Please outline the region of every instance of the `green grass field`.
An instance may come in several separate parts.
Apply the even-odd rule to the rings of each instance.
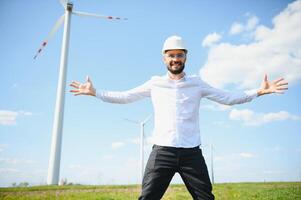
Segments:
[[[140,191],[140,186],[136,185],[116,186],[82,186],[41,186],[18,188],[0,188],[0,199],[11,200],[15,199],[28,200],[51,200],[55,199],[70,200],[80,199],[81,200],[133,200],[138,199]],[[217,184],[214,185],[214,193],[217,200],[301,200],[301,182],[275,182],[271,183],[239,183]],[[192,199],[184,185],[170,185],[162,200],[188,200]]]

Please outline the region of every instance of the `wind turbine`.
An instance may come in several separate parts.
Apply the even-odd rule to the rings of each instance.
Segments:
[[[213,156],[213,150],[214,148],[212,143],[210,144],[211,154],[211,175],[212,183],[213,185],[215,181],[214,180],[214,165],[213,161],[214,163]]]
[[[64,0],[60,0],[60,2],[64,8],[65,12],[56,22],[54,26],[51,31],[43,42],[41,46],[34,57],[35,60],[47,44],[49,39],[51,38],[62,24],[64,21],[64,28],[61,55],[59,74],[57,93],[53,125],[51,149],[49,163],[47,182],[48,185],[57,185],[59,181],[60,159],[61,155],[62,135],[63,124],[64,108],[65,91],[67,66],[68,58],[69,42],[71,19],[71,13],[80,16],[84,16],[93,17],[112,20],[120,20],[123,18],[117,17],[107,16],[89,13],[73,11],[73,4],[69,2]],[[124,17],[123,20],[127,20]]]
[[[124,119],[126,120],[133,123],[141,125],[140,126],[140,179],[142,184],[144,169],[144,127],[146,123],[150,120],[151,115],[150,115],[142,121],[140,122],[128,119]]]
[[[210,145],[204,144],[206,145],[201,145],[202,150],[203,149],[207,148],[209,149],[210,147],[210,169],[211,181],[213,185],[215,183],[214,174],[214,154],[215,148],[212,142],[210,142]],[[212,141],[211,138],[210,140]]]

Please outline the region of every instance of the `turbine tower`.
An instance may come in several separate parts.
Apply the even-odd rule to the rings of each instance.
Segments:
[[[47,182],[48,185],[57,184],[59,183],[60,159],[61,159],[62,134],[63,125],[64,107],[65,92],[66,80],[66,76],[68,56],[69,44],[70,28],[71,14],[73,6],[72,4],[67,4],[65,12],[65,20],[63,38],[61,54],[60,68],[59,75],[57,93],[53,124],[52,137],[51,149],[49,162]]]
[[[151,115],[150,114],[147,118],[140,122],[128,119],[124,119],[126,120],[133,123],[138,124],[139,124],[140,128],[140,177],[141,183],[142,183],[144,171],[144,135],[145,137],[144,131],[144,127],[146,123],[150,120]]]
[[[211,177],[212,181],[211,179],[213,185],[214,183],[214,170],[213,155],[213,145],[212,144],[210,145],[211,151]]]
[[[80,16],[96,17],[99,18],[120,20],[120,17],[116,17],[100,15],[90,13],[80,12],[73,11],[73,4],[64,0],[60,0],[60,2],[64,8],[65,12],[57,21],[48,36],[43,42],[41,46],[34,57],[35,60],[47,44],[49,39],[51,38],[62,24],[64,21],[64,28],[61,55],[59,74],[58,84],[54,117],[53,127],[52,134],[52,139],[47,180],[47,185],[57,185],[59,181],[60,163],[61,158],[62,136],[63,125],[64,109],[66,78],[68,58],[69,42],[70,31],[71,19],[71,14],[74,14]],[[126,18],[123,19],[126,20]]]

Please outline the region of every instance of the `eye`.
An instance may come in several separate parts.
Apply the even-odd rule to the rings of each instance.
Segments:
[[[185,54],[181,53],[179,54],[177,54],[176,57],[179,58],[184,58],[185,56]]]
[[[165,55],[169,58],[174,58],[176,56],[173,54],[167,54]]]

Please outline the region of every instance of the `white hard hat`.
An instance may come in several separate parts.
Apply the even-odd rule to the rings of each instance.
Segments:
[[[164,54],[166,50],[181,49],[186,51],[187,53],[187,50],[183,40],[180,36],[171,36],[167,38],[164,43],[162,50],[162,54]]]

